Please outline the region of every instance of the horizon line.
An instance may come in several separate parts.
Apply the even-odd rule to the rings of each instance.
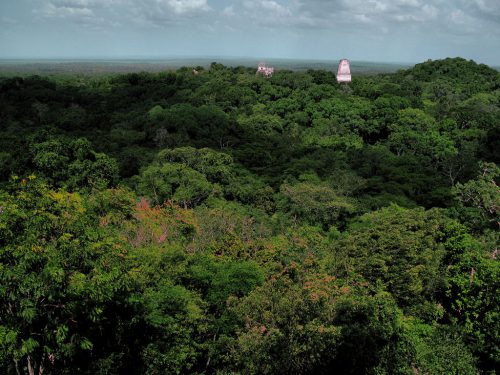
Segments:
[[[256,56],[220,55],[132,55],[110,56],[95,56],[89,55],[87,56],[0,56],[0,60],[4,61],[9,60],[30,61],[28,60],[51,61],[57,60],[66,61],[115,61],[124,60],[145,61],[160,60],[203,59],[215,59],[214,62],[217,62],[216,59],[225,59],[227,60],[238,59],[255,61],[266,60],[271,61],[276,60],[314,62],[338,62],[345,58],[352,62],[361,62],[387,64],[400,65],[412,65],[429,60],[427,59],[420,61],[403,61],[368,59],[355,59],[347,57],[331,58],[275,57]]]

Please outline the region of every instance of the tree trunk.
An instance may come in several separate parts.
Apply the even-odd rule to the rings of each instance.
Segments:
[[[28,362],[28,371],[29,375],[34,375],[38,374],[39,375],[43,375],[44,369],[43,365],[41,364],[38,366],[37,365],[35,361],[33,360],[31,356],[28,356],[27,360]],[[42,361],[43,363],[43,359],[42,357]],[[37,370],[37,366],[38,368],[38,372]]]
[[[28,371],[29,375],[35,375],[34,363],[33,365],[31,356],[28,356],[28,360],[27,358],[28,364]]]
[[[14,359],[16,373],[17,375],[21,375],[20,372],[19,368],[18,361],[17,359]]]

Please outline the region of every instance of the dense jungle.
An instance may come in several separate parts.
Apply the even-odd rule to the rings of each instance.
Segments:
[[[500,181],[500,72],[487,66],[460,58],[427,61],[392,74],[354,75],[351,84],[337,84],[334,72],[323,70],[294,71],[278,70],[270,79],[255,75],[254,68],[228,67],[221,64],[153,73],[0,77],[0,374],[495,374],[500,365],[500,269],[499,265]]]

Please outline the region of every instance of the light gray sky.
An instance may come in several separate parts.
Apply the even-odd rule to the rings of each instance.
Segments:
[[[500,0],[228,0],[0,0],[0,58],[103,58],[196,56],[221,56],[269,58],[335,59],[346,57],[355,60],[393,62],[417,62],[432,59],[459,56],[492,65],[500,65]]]

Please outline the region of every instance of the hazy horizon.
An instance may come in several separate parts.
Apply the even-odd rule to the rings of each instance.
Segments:
[[[59,61],[64,62],[68,61],[81,62],[92,61],[103,62],[109,61],[113,62],[130,61],[145,62],[189,60],[208,60],[213,59],[214,62],[218,62],[218,60],[236,60],[259,61],[293,61],[316,62],[337,62],[346,57],[330,58],[284,57],[251,56],[241,55],[164,55],[152,56],[144,55],[100,56],[47,56],[43,57],[37,56],[28,56],[24,57],[14,56],[0,57],[0,61]],[[399,61],[379,60],[357,59],[349,59],[351,62],[385,64],[402,65],[410,65],[419,63],[428,60],[416,61]],[[448,56],[451,57],[462,57],[460,56]],[[475,61],[481,63],[481,61]]]
[[[279,70],[304,71],[311,69],[318,70],[336,71],[338,64],[338,60],[285,59],[261,59],[249,57],[200,56],[196,57],[144,58],[129,58],[121,59],[117,58],[105,59],[101,58],[87,59],[0,59],[0,74],[39,74],[43,75],[74,74],[100,74],[129,73],[145,71],[152,73],[178,69],[182,67],[194,67],[201,66],[207,69],[213,61],[231,67],[241,66],[255,68],[259,62],[263,61]],[[353,74],[359,75],[385,73],[390,73],[413,66],[413,63],[374,62],[351,61],[351,67]]]

